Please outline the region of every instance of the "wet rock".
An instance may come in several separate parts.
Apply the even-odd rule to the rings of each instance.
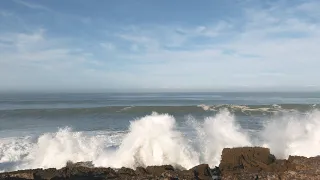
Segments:
[[[269,172],[253,173],[243,172],[245,173],[228,174],[226,174],[222,176],[222,180],[280,180],[279,177],[280,176],[276,173]]]
[[[75,179],[79,179],[81,177],[85,178],[100,179],[114,179],[118,177],[117,173],[111,168],[93,168],[81,167],[77,167],[71,168],[67,167],[65,168],[61,168],[63,169],[59,170],[61,173],[63,178]]]
[[[221,178],[221,172],[219,168],[220,167],[216,167],[212,169],[211,168],[211,172],[213,180],[220,180]]]
[[[135,171],[136,174],[139,175],[144,175],[148,174],[148,173],[145,168],[141,167],[137,167]]]
[[[41,170],[43,169],[39,170],[35,170],[33,174],[34,175],[34,179],[37,180],[50,180],[55,177],[58,177],[60,173],[60,172],[56,170],[58,169],[52,168],[48,168],[50,169]]]
[[[79,167],[80,166],[85,167],[94,168],[94,166],[92,162],[93,161],[79,162],[74,163],[71,161],[69,161],[66,163],[66,167]]]
[[[196,166],[191,169],[194,173],[194,176],[199,179],[202,180],[210,180],[214,179],[212,177],[211,170],[208,164],[203,164]]]
[[[174,171],[174,169],[172,165],[165,165],[161,166],[150,166],[146,167],[147,174],[148,173],[156,176],[160,176],[163,173],[167,171]]]
[[[29,180],[34,179],[33,172],[34,174],[34,170],[18,170],[20,171],[10,172],[0,173],[0,179],[8,179],[8,180],[10,179],[15,180],[13,179]]]
[[[311,180],[320,179],[320,157],[315,157],[309,158],[297,156],[291,156],[286,160],[276,160],[272,154],[271,156],[269,149],[263,148],[248,148],[242,148],[224,149],[222,153],[222,159],[219,167],[222,175],[222,179],[227,180],[235,179],[242,180],[252,179],[279,180],[286,180],[299,179],[303,180],[306,179]]]
[[[21,170],[20,171],[0,173],[0,180],[87,180],[104,180],[108,179],[125,180],[178,180],[182,179],[187,180],[251,180],[288,180],[297,179],[320,180],[320,157],[315,157],[309,158],[297,156],[291,156],[286,160],[277,160],[270,154],[270,150],[266,148],[252,147],[245,147],[243,148],[227,148],[223,150],[221,162],[219,166],[212,169],[206,164],[202,164],[194,167],[188,170],[183,170],[179,168],[174,168],[170,165],[157,166],[139,167],[135,170],[123,167],[120,169],[115,170],[111,168],[104,168],[92,167],[92,162],[82,162],[76,163],[68,162],[65,168],[58,169],[53,168],[47,169]]]
[[[179,179],[180,176],[178,172],[174,171],[166,171],[162,173],[161,176],[162,178],[170,180],[174,180]]]
[[[136,176],[136,174],[134,170],[129,168],[122,167],[122,168],[117,171],[117,172],[119,175],[130,176]]]

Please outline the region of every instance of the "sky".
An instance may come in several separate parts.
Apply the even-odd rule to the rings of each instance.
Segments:
[[[180,90],[230,91],[245,90],[320,90],[320,0],[203,0],[199,1],[183,0],[109,0],[105,1],[97,0],[44,0],[40,1],[24,0],[11,0],[9,1],[0,1],[0,91],[62,91],[157,90],[161,91]]]

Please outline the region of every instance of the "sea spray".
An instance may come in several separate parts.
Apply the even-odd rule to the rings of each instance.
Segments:
[[[60,129],[57,133],[48,133],[40,136],[36,143],[33,147],[30,153],[26,158],[28,162],[23,166],[27,167],[31,165],[32,168],[43,167],[43,168],[54,167],[60,168],[64,166],[68,160],[76,162],[83,161],[90,161],[97,158],[98,155],[103,151],[104,145],[107,142],[103,139],[100,139],[95,136],[89,137],[84,135],[80,132],[72,132],[70,128]]]
[[[208,163],[211,167],[219,164],[222,149],[226,147],[250,146],[250,145],[270,147],[272,152],[279,158],[285,158],[290,154],[296,155],[311,156],[319,155],[320,139],[320,112],[313,111],[303,115],[295,113],[289,113],[276,117],[272,117],[260,134],[260,142],[254,144],[252,140],[248,137],[246,130],[242,129],[238,123],[234,115],[227,111],[223,110],[214,116],[205,118],[204,120],[197,120],[191,117],[188,121],[189,128],[195,132],[194,136],[181,131],[178,126],[174,117],[167,114],[159,114],[155,113],[130,122],[129,131],[125,134],[117,135],[121,140],[112,140],[112,134],[118,134],[119,132],[106,133],[105,135],[80,132],[74,132],[69,128],[64,128],[55,133],[46,133],[34,139],[29,137],[21,137],[9,139],[0,139],[0,170],[5,171],[21,169],[36,168],[46,168],[50,167],[61,168],[69,161],[77,162],[80,161],[91,161],[97,166],[123,167],[121,166],[131,167],[168,164],[189,168],[201,163]]]
[[[265,128],[260,134],[264,142],[264,146],[270,148],[272,153],[279,158],[286,158],[290,155],[299,155],[308,157],[320,155],[320,112],[316,110],[305,114],[292,113],[288,113],[280,117],[275,117],[265,124]]]
[[[167,114],[161,114],[153,113],[153,114],[131,122],[129,128],[130,132],[126,135],[117,151],[111,154],[106,154],[93,163],[97,165],[116,167],[122,167],[122,166],[134,168],[140,166],[170,164],[189,168],[195,164],[199,163],[198,156],[186,142],[181,132],[177,131],[176,127],[177,127],[174,117]]]
[[[221,153],[223,148],[230,147],[235,147],[250,146],[251,144],[249,137],[236,121],[235,117],[228,111],[225,109],[219,113],[215,116],[205,118],[203,122],[198,121],[192,117],[188,117],[187,124],[191,127],[196,130],[196,136],[194,146],[199,154],[200,163],[206,163],[212,166],[216,166],[220,163]]]
[[[229,111],[223,109],[220,113],[213,117],[206,117],[203,126],[203,130],[206,135],[202,136],[205,140],[203,144],[204,150],[203,154],[206,160],[202,163],[207,163],[212,166],[219,164],[222,150],[227,147],[234,147],[251,146],[250,140],[246,132],[236,123],[235,118]]]

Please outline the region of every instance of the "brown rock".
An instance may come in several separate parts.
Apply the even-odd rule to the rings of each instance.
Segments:
[[[44,180],[50,180],[55,177],[58,177],[59,176],[59,172],[58,170],[54,168],[49,168],[51,169],[39,170],[34,171],[34,179],[41,180],[39,179]]]
[[[297,156],[290,156],[288,160],[276,160],[272,154],[271,156],[269,149],[263,148],[235,148],[231,149],[225,149],[223,150],[221,163],[219,167],[222,172],[222,179],[229,180],[233,179],[244,180],[250,179],[281,180],[290,180],[294,179],[299,180],[306,180],[304,179],[313,180],[320,180],[320,157],[315,157],[309,158]]]
[[[252,173],[244,172],[245,173],[228,174],[222,176],[222,180],[280,180],[279,177],[280,176],[276,173],[268,172]]]
[[[164,165],[162,166],[150,166],[146,167],[146,171],[150,174],[154,175],[159,176],[166,171],[174,171],[174,169],[172,165]]]
[[[122,167],[122,168],[117,171],[117,172],[119,175],[130,176],[136,176],[136,174],[134,170],[129,168]]]
[[[139,167],[134,170],[124,167],[116,171],[110,168],[97,168],[91,167],[90,163],[85,162],[75,163],[69,162],[66,167],[58,170],[53,168],[49,169],[19,170],[21,171],[0,173],[0,180],[29,180],[33,179],[38,180],[90,180],[104,180],[108,179],[127,180],[144,180],[148,179],[153,180],[176,180],[180,179],[189,180],[218,180],[216,179],[231,180],[295,180],[304,179],[311,180],[320,180],[320,157],[315,157],[309,158],[297,156],[290,156],[288,160],[276,160],[272,154],[271,156],[269,149],[254,147],[255,148],[246,147],[242,148],[224,149],[222,153],[222,159],[219,167],[212,169],[206,164],[199,165],[188,170],[174,169],[172,165],[156,166],[150,166],[146,168]]]
[[[98,180],[103,179],[113,179],[117,177],[118,176],[116,172],[111,168],[93,168],[83,167],[79,166],[81,167],[71,167],[73,168],[67,167],[63,168],[59,170],[58,169],[58,174],[52,179],[94,179]]]
[[[309,158],[298,156],[289,156],[288,161],[290,170],[297,171],[302,172],[300,171],[307,172],[312,172],[318,174],[320,174],[320,157],[313,157]]]
[[[269,165],[269,170],[272,172],[283,172],[287,171],[289,167],[288,167],[289,165],[287,160],[275,160],[275,162]]]
[[[274,156],[270,154],[270,150],[266,148],[256,147],[244,147],[242,148],[225,148],[222,152],[222,156],[221,161],[219,167],[222,173],[230,171],[244,170],[252,172],[258,172],[262,170],[266,170],[265,171],[269,170],[269,166],[267,166],[275,161],[275,157]]]
[[[33,174],[34,170],[21,170],[13,172],[9,172],[1,173],[0,175],[0,179],[20,179],[27,180],[34,179],[34,178]]]
[[[135,171],[136,174],[139,175],[144,175],[148,174],[148,173],[145,168],[141,167],[137,167]]]
[[[94,168],[94,166],[92,162],[90,161],[83,162],[79,162],[73,163],[72,161],[68,161],[66,164],[66,167],[79,167],[80,166],[85,167]]]
[[[212,176],[210,168],[208,165],[209,164],[203,164],[196,166],[191,169],[194,173],[194,176],[199,179],[204,180],[212,180]]]

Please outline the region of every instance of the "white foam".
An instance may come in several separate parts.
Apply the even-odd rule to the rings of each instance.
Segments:
[[[0,139],[0,171],[33,168],[47,168],[51,167],[60,168],[65,166],[66,162],[70,160],[75,162],[82,161],[91,161],[97,166],[101,166],[120,167],[124,166],[133,168],[139,166],[170,164],[187,168],[192,167],[201,163],[208,163],[211,167],[219,164],[222,149],[226,147],[233,147],[257,145],[262,145],[271,148],[271,152],[278,157],[285,158],[290,154],[294,155],[313,156],[319,155],[320,147],[320,112],[316,111],[303,115],[295,113],[290,113],[280,117],[275,117],[265,125],[265,129],[260,134],[260,142],[256,144],[248,137],[247,132],[240,127],[235,118],[230,112],[224,110],[212,117],[208,117],[203,120],[195,120],[193,117],[189,118],[189,128],[195,132],[192,136],[188,135],[181,131],[176,123],[175,118],[167,114],[160,114],[154,113],[131,122],[127,133],[125,132],[102,132],[92,133],[74,132],[69,128],[60,129],[57,133],[46,133],[36,138],[26,137],[21,137],[9,139]]]
[[[203,130],[202,138],[204,138],[204,142],[202,144],[205,151],[203,152],[205,161],[203,162],[213,165],[219,165],[222,150],[226,147],[237,147],[250,146],[251,144],[247,134],[235,121],[235,117],[225,110],[224,110],[214,117],[210,117],[206,118],[202,128]]]
[[[176,130],[175,120],[172,116],[165,114],[160,114],[153,113],[152,115],[144,117],[138,120],[131,122],[130,127],[130,131],[124,139],[118,150],[111,154],[105,154],[96,161],[94,161],[95,164],[100,166],[123,167],[121,166],[132,167],[154,165],[170,164],[177,165],[188,168],[199,162],[197,153],[192,150],[191,146],[188,145],[180,132]]]
[[[30,149],[32,145],[30,142],[31,138],[29,137],[23,137],[19,138],[4,138],[0,139],[0,163],[9,162],[13,162],[18,161],[22,159],[30,152]]]
[[[320,111],[314,111],[303,115],[295,113],[291,113],[277,118],[272,119],[271,121],[265,125],[265,129],[261,132],[261,136],[262,136],[265,142],[264,146],[270,148],[272,153],[281,158],[286,158],[290,155],[299,155],[308,157],[312,156],[316,156],[320,154]]]
[[[69,128],[66,128],[61,130],[54,134],[45,134],[39,137],[36,145],[32,149],[32,150],[26,159],[29,161],[25,166],[31,166],[33,168],[41,167],[45,168],[52,167],[63,167],[68,160],[71,160],[76,162],[81,161],[89,161],[96,158],[101,151],[103,151],[103,146],[106,140],[98,138],[95,136],[92,137],[84,136],[79,132],[71,132]]]

